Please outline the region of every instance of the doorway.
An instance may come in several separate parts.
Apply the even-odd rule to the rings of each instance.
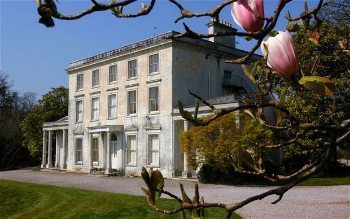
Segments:
[[[123,171],[123,140],[122,142],[123,136],[121,132],[111,133],[110,150],[111,148],[111,161],[112,169],[115,169],[119,171]]]

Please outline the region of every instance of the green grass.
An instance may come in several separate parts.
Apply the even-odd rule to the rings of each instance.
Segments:
[[[67,188],[52,186],[17,182],[4,180],[0,180],[0,218],[78,218],[139,218],[143,219],[156,218],[179,218],[179,215],[163,215],[150,208],[147,203],[146,198],[141,196],[135,196],[93,191]],[[224,218],[225,210],[216,208],[208,211],[208,218]],[[159,207],[169,209],[174,209],[177,205],[174,200],[162,200],[159,201]],[[234,218],[240,218],[237,214]]]
[[[348,177],[339,177],[321,178],[310,178],[306,180],[300,184],[298,185],[305,186],[325,186],[342,185],[350,185],[350,176],[346,176]]]

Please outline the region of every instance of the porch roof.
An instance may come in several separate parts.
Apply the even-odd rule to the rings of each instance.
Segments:
[[[239,106],[239,102],[234,94],[229,94],[231,95],[222,96],[211,99],[206,102],[208,102],[214,106],[215,108],[220,109],[226,108],[235,107]],[[212,112],[212,110],[207,106],[202,103],[200,103],[198,111],[199,114],[202,115],[211,114]],[[186,111],[193,112],[195,111],[195,106],[193,105],[189,105],[191,106],[185,106],[184,108]],[[180,116],[179,108],[177,107],[175,108],[173,108],[173,116]]]
[[[57,130],[68,129],[68,116],[66,116],[58,120],[51,122],[45,122],[43,125],[43,129],[46,130]]]
[[[122,131],[124,130],[124,126],[122,125],[107,125],[105,126],[100,126],[88,127],[88,133],[94,134],[93,133],[110,132],[115,132]]]

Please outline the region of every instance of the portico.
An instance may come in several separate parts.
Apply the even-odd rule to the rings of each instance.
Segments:
[[[68,133],[68,116],[63,118],[56,121],[44,123],[43,128],[43,142],[42,157],[42,161],[41,168],[47,168],[66,169],[67,163],[67,155]],[[55,143],[52,141],[55,140]]]

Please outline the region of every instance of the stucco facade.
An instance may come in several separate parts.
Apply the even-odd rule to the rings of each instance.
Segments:
[[[159,169],[165,177],[186,176],[189,172],[186,166],[186,154],[179,143],[179,134],[189,128],[189,124],[181,118],[177,109],[178,99],[188,106],[193,105],[195,99],[188,94],[188,89],[206,99],[210,99],[234,93],[239,89],[248,92],[254,92],[255,88],[244,75],[239,65],[226,64],[225,59],[243,55],[247,52],[235,48],[231,38],[221,42],[184,38],[172,38],[177,32],[169,32],[121,48],[71,63],[67,69],[69,84],[69,106],[67,122],[65,128],[54,129],[54,123],[47,123],[44,127],[44,133],[43,168],[49,168],[53,166],[72,172],[79,172],[88,173],[99,170],[109,174],[114,170],[126,175],[140,175],[141,167],[145,166]],[[49,130],[65,130],[56,132],[56,151],[55,156],[47,152],[53,148],[49,138]],[[238,100],[223,104],[218,104],[218,107],[233,106],[238,105]],[[201,111],[204,115],[209,112],[205,107],[201,107]],[[225,28],[231,28],[226,24],[219,24]],[[57,165],[50,165],[56,160]]]

